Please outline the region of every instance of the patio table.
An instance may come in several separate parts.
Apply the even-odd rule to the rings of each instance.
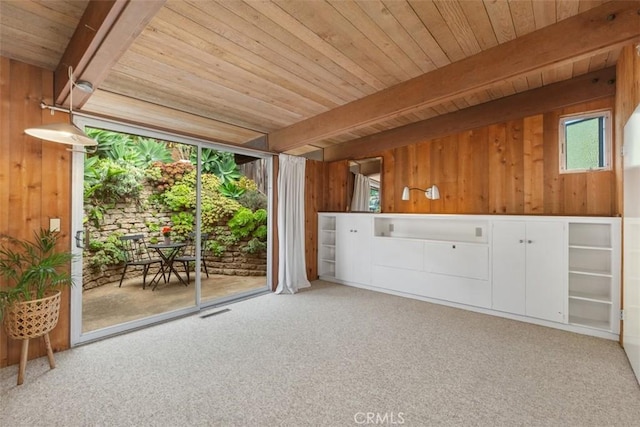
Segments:
[[[161,274],[168,272],[169,277],[173,272],[181,283],[186,286],[188,285],[174,268],[173,263],[180,250],[187,244],[182,242],[177,242],[173,243],[161,243],[148,245],[148,247],[153,249],[156,251],[163,261],[161,267],[151,281],[149,285],[153,285],[152,290],[155,290],[159,283],[159,278]]]

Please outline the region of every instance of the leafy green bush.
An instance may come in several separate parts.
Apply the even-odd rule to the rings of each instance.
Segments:
[[[89,136],[98,142],[96,157],[103,158],[130,163],[142,169],[146,168],[153,162],[158,161],[166,163],[172,161],[171,151],[168,147],[166,142],[150,138],[134,135],[92,128],[87,128],[86,131]]]
[[[201,178],[201,199],[202,227],[204,231],[209,232],[213,231],[213,227],[219,223],[227,220],[233,216],[242,206],[236,201],[223,196],[219,191],[220,181],[215,175],[205,174]]]
[[[87,212],[87,219],[99,228],[106,210],[116,203],[134,199],[138,204],[142,186],[141,182],[143,174],[141,170],[132,164],[121,161],[117,161],[95,157],[90,157],[85,160],[84,175],[84,194],[85,208]]]
[[[266,251],[267,247],[267,245],[266,241],[263,241],[258,238],[252,238],[242,249],[242,251],[247,253],[254,254]]]
[[[240,238],[244,238],[249,236],[253,232],[257,226],[255,222],[253,212],[246,208],[240,208],[236,213],[230,221],[229,219],[228,225],[233,235]]]
[[[171,228],[171,232],[183,240],[192,232],[194,231],[195,218],[193,214],[189,212],[180,212],[171,216],[172,227]]]
[[[173,211],[191,210],[195,208],[196,200],[196,189],[188,183],[181,182],[172,186],[162,194],[161,199],[166,206]]]
[[[227,248],[218,241],[216,240],[211,240],[206,243],[208,249],[214,256],[219,257],[223,255]]]
[[[85,160],[84,181],[84,193],[85,201],[89,200],[96,202],[100,205],[116,203],[131,198],[138,199],[142,186],[141,182],[143,175],[142,171],[133,165],[128,163],[109,159],[101,159],[93,157]]]
[[[236,200],[243,206],[253,211],[260,209],[267,209],[268,205],[268,201],[266,196],[258,190],[248,190]]]
[[[88,249],[90,254],[88,256],[88,263],[91,268],[97,270],[104,270],[105,266],[117,265],[125,261],[125,255],[122,249],[122,244],[119,238],[123,233],[113,233],[104,241],[94,240],[90,242]]]
[[[257,253],[266,250],[267,226],[267,213],[265,209],[260,209],[254,212],[244,207],[240,209],[228,223],[229,228],[232,234],[239,239],[242,238],[252,237],[247,243],[242,250],[249,253]]]
[[[227,227],[220,226],[216,226],[213,231],[213,235],[216,236],[216,241],[221,245],[227,247],[235,245],[239,242],[240,239],[231,233]]]
[[[240,188],[245,190],[246,191],[257,191],[257,184],[251,179],[245,176],[241,176],[237,181],[236,185]]]
[[[194,167],[191,163],[179,161],[171,163],[155,162],[148,168],[145,174],[147,178],[152,184],[154,186],[155,190],[162,193],[178,182],[182,181],[187,174],[194,172],[194,178],[195,176]],[[195,185],[193,187],[195,190]]]

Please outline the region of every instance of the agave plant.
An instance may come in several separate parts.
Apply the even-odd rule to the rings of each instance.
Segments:
[[[236,181],[242,176],[235,161],[233,153],[218,151],[213,149],[203,148],[201,162],[203,172],[213,174],[219,178],[222,184],[227,184],[225,183]],[[191,161],[193,165],[197,164],[197,153],[193,152],[191,156]]]
[[[5,310],[8,306],[17,301],[26,301],[43,298],[48,291],[57,290],[64,286],[73,286],[73,280],[70,274],[65,268],[74,256],[70,252],[56,251],[55,246],[60,234],[46,229],[42,229],[34,233],[35,241],[20,240],[4,234],[0,235],[0,274],[6,281],[0,288],[0,319],[2,318]]]

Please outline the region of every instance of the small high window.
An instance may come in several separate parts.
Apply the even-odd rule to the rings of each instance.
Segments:
[[[609,170],[611,166],[610,156],[611,134],[611,111],[597,111],[581,114],[561,117],[559,129],[560,151],[560,172],[565,173],[601,170]]]

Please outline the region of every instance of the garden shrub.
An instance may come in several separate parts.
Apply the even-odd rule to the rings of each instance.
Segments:
[[[92,240],[90,243],[88,249],[90,254],[88,257],[89,266],[95,270],[104,270],[105,267],[113,265],[117,265],[125,261],[125,255],[122,249],[122,244],[119,237],[124,234],[116,232],[107,237],[106,241]]]
[[[93,128],[86,128],[87,134],[98,142],[95,156],[101,158],[107,158],[116,161],[123,161],[132,164],[141,169],[147,168],[152,162],[157,161],[165,163],[172,161],[171,152],[167,145],[167,142],[151,138],[111,131]]]
[[[194,230],[195,218],[193,214],[189,212],[180,212],[171,216],[171,220],[172,224],[171,231],[172,235],[178,236],[181,240],[185,240],[188,236]]]
[[[171,186],[171,187],[162,194],[161,199],[167,207],[173,211],[194,210],[196,203],[196,188],[187,183],[181,182]]]
[[[238,238],[243,238],[252,237],[247,243],[242,250],[249,253],[257,253],[266,250],[267,226],[267,212],[263,209],[259,209],[253,213],[249,208],[242,207],[228,223],[229,228],[232,234]]]
[[[194,167],[191,163],[179,161],[177,162],[169,163],[155,162],[147,169],[146,174],[147,179],[152,183],[156,191],[163,192],[167,190],[176,183],[181,181],[189,173],[194,172]]]
[[[89,159],[85,162],[84,181],[84,194],[85,200],[95,202],[100,205],[112,204],[129,199],[137,199],[142,189],[142,183],[143,174],[141,170],[134,165],[124,162],[107,159],[100,159],[95,157]]]
[[[241,205],[253,211],[260,209],[267,209],[268,205],[268,201],[266,196],[258,190],[248,190],[237,199],[237,200]]]

